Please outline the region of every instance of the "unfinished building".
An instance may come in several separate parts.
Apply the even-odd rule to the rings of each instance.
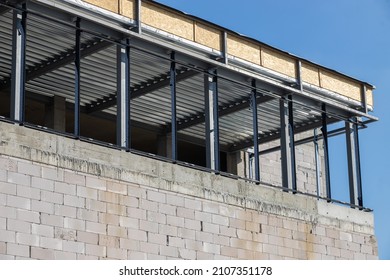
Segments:
[[[363,205],[358,132],[377,118],[369,113],[373,108],[373,86],[203,20],[151,1],[129,0],[21,0],[0,0],[0,259],[7,259],[307,259],[376,259],[377,253],[372,211]],[[332,198],[328,137],[345,134],[348,164],[350,202],[343,202]]]

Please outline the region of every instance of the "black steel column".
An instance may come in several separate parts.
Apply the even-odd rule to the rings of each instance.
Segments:
[[[280,117],[281,136],[280,140],[281,152],[281,160],[282,182],[282,186],[287,189],[292,189],[293,182],[292,175],[292,168],[291,170],[292,162],[290,149],[291,149],[289,138],[290,131],[289,130],[289,117],[288,106],[286,98],[282,97],[279,101]]]
[[[296,170],[295,149],[295,138],[293,112],[293,108],[292,95],[288,95],[288,112],[289,118],[288,116],[289,126],[289,140],[290,144],[291,162],[291,180],[292,178],[291,187],[294,192],[295,191],[297,190],[296,177]]]
[[[331,194],[330,170],[329,161],[329,152],[328,137],[327,120],[326,105],[322,103],[322,125],[321,129],[323,137],[324,160],[325,166],[325,174],[326,194],[327,201],[330,202],[332,197]]]
[[[358,126],[356,123],[356,118],[353,118],[354,123],[348,122],[345,123],[346,127],[346,139],[347,149],[348,165],[349,181],[350,199],[350,203],[363,208],[362,189],[361,183],[360,164],[359,146],[358,139]]]
[[[205,74],[204,78],[205,96],[205,108],[206,130],[206,151],[207,167],[220,172],[219,140],[219,114],[218,97],[217,74],[216,70],[209,70],[209,73]]]
[[[321,184],[320,181],[320,162],[319,151],[318,138],[317,129],[314,129],[314,134],[313,139],[315,156],[316,174],[316,190],[317,196],[319,199],[320,195]]]
[[[177,121],[176,100],[176,68],[175,57],[175,53],[173,50],[171,53],[170,80],[171,102],[171,130],[172,160],[176,161],[177,159]]]
[[[11,109],[10,107],[11,115],[11,119],[18,122],[24,122],[24,110],[25,88],[25,61],[26,39],[26,4],[21,5],[17,5],[17,9],[13,10],[13,27],[12,58],[12,69],[11,100]]]
[[[130,54],[129,39],[122,40],[122,45],[117,45],[117,145],[127,150],[130,148],[130,102],[129,94],[130,86]]]
[[[258,134],[259,136],[258,129],[258,123],[257,102],[256,80],[252,80],[251,102],[252,113],[253,125],[253,133],[254,153],[254,163],[255,163],[254,167],[255,179],[256,181],[260,181],[260,174],[259,153],[259,147]]]
[[[77,18],[76,23],[76,27],[75,48],[75,56],[74,60],[75,66],[75,91],[74,118],[74,135],[77,139],[80,135],[80,58],[81,60],[80,51],[81,53],[80,47],[81,35],[80,22],[80,18]]]

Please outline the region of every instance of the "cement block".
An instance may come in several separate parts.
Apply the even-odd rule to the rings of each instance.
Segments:
[[[86,254],[89,255],[100,257],[107,257],[107,247],[103,246],[94,245],[90,244],[86,244]]]
[[[105,179],[96,177],[88,176],[86,176],[85,179],[86,181],[85,186],[89,187],[87,188],[93,188],[91,189],[106,191],[107,189],[107,182]]]
[[[36,224],[32,224],[31,227],[31,233],[34,234],[41,236],[48,237],[54,237],[54,227],[52,226]]]
[[[40,189],[48,191],[54,191],[54,183],[55,183],[52,179],[48,179],[36,177],[32,177],[31,182],[31,187],[36,189]]]
[[[108,258],[124,260],[127,259],[127,250],[123,249],[116,248],[112,248],[108,247],[107,250],[107,256]]]
[[[15,219],[16,219],[16,208],[5,206],[1,206],[0,204],[0,217]]]
[[[67,228],[81,231],[85,231],[86,229],[86,222],[85,220],[75,219],[67,217],[65,217],[64,220],[64,228]]]
[[[30,186],[31,186],[31,176],[17,173],[9,171],[8,173],[7,180],[8,183],[12,183],[17,185]]]
[[[86,231],[89,232],[100,234],[107,234],[107,226],[104,224],[97,223],[88,221],[86,221]]]
[[[35,165],[30,162],[23,162],[19,161],[18,164],[17,168],[17,172],[21,174],[30,175],[32,176],[39,177],[41,176],[41,168],[39,165]]]
[[[17,194],[17,185],[13,183],[0,182],[0,193],[4,194],[15,195]]]
[[[72,185],[85,186],[86,186],[86,176],[84,175],[78,174],[74,172],[66,171],[64,171],[64,182]]]
[[[60,216],[52,215],[44,213],[41,213],[41,223],[44,225],[46,225],[58,227],[63,227],[64,223],[64,217]]]
[[[26,186],[18,185],[17,188],[17,196],[26,198],[40,200],[41,196],[41,192],[39,189],[27,187]]]
[[[83,242],[83,243],[96,245],[98,244],[99,236],[98,234],[94,233],[87,232],[83,231],[77,231],[77,233],[76,240],[79,242]]]
[[[16,196],[11,195],[7,195],[6,200],[6,205],[12,207],[14,207],[20,209],[20,208],[23,209],[30,210],[31,208],[31,200],[27,198]]]
[[[57,260],[73,260],[77,259],[77,254],[75,253],[60,251],[54,251],[54,258]]]
[[[22,221],[10,219],[7,219],[7,230],[10,231],[20,232],[29,234],[30,232],[31,234],[31,223],[29,222]]]
[[[80,208],[85,208],[86,203],[86,199],[85,198],[71,195],[66,195],[65,193],[64,197],[64,201],[63,204],[67,206],[70,206]]]
[[[65,183],[61,182],[55,182],[54,188],[55,192],[60,193],[71,195],[76,195],[76,185],[72,184]]]
[[[13,231],[4,230],[0,230],[0,241],[7,242],[15,243],[16,233]]]
[[[147,235],[146,231],[139,230],[133,229],[128,229],[128,238],[140,241],[147,241],[148,239],[148,237],[152,236],[152,233],[151,233]]]
[[[30,257],[30,247],[26,245],[22,245],[10,243],[7,243],[7,254],[10,255],[25,257]]]
[[[55,259],[54,255],[54,251],[50,249],[46,249],[35,247],[31,247],[31,258],[36,259],[47,260],[51,260]]]
[[[95,189],[89,187],[85,187],[79,186],[77,184],[77,196],[91,199],[96,200],[98,199],[98,191]]]
[[[77,208],[69,206],[61,205],[54,205],[55,212],[54,210],[55,215],[60,216],[68,217],[72,218],[76,218],[77,214]]]
[[[43,248],[57,250],[62,250],[63,246],[61,245],[63,244],[61,239],[54,238],[42,237],[40,239],[40,247]]]
[[[66,252],[70,252],[74,253],[85,254],[85,243],[81,242],[71,241],[64,240],[63,243],[63,250]]]
[[[44,201],[53,203],[58,204],[63,204],[64,202],[64,195],[60,193],[56,193],[42,190],[41,193],[41,200]]]

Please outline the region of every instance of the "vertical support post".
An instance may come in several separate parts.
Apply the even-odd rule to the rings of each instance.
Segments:
[[[279,104],[280,110],[281,134],[281,156],[282,178],[282,183],[284,188],[292,189],[294,193],[296,190],[295,158],[294,135],[293,127],[292,126],[293,122],[292,115],[292,111],[291,100],[287,101],[286,97],[282,97]]]
[[[355,117],[353,123],[346,121],[345,125],[346,127],[346,140],[347,148],[348,166],[349,180],[350,204],[359,206],[359,208],[363,207],[362,190],[361,182],[360,165],[360,159],[358,143],[358,127],[356,123]]]
[[[319,157],[319,151],[318,138],[317,129],[314,129],[314,135],[313,139],[314,145],[315,158],[316,170],[316,186],[317,198],[321,197],[320,196],[321,183],[320,178],[320,171],[321,167]]]
[[[13,11],[13,31],[12,54],[12,73],[11,96],[11,118],[15,121],[20,122],[24,122],[24,111],[25,89],[25,61],[26,39],[26,11],[25,13],[26,5],[24,4],[22,5],[18,5],[18,8]],[[23,9],[25,11],[19,10],[19,9]]]
[[[288,110],[289,118],[288,116],[289,124],[289,137],[290,143],[291,163],[291,167],[292,183],[291,187],[293,191],[297,191],[296,176],[296,170],[295,149],[295,141],[294,134],[295,136],[294,127],[293,108],[292,95],[288,95]]]
[[[80,66],[81,54],[80,47],[81,35],[80,22],[80,18],[76,18],[76,25],[75,46],[75,55],[74,59],[75,69],[75,91],[74,118],[74,136],[77,138],[81,137],[80,136],[80,70],[81,70]]]
[[[297,69],[296,70],[297,81],[298,85],[298,89],[302,92],[303,90],[302,73],[302,65],[301,60],[298,60],[296,64]]]
[[[205,98],[205,108],[206,130],[206,153],[207,167],[216,171],[220,171],[219,141],[219,116],[218,97],[217,74],[216,70],[211,70],[204,76]]]
[[[322,107],[322,125],[321,129],[323,137],[324,160],[325,166],[325,175],[326,193],[326,197],[328,202],[330,202],[332,197],[331,192],[330,174],[329,157],[328,133],[327,124],[327,119],[326,106],[323,102]]]
[[[176,101],[176,68],[175,57],[175,53],[173,50],[171,53],[170,80],[171,102],[171,130],[172,160],[175,161],[177,160],[177,122]]]
[[[253,134],[254,154],[254,171],[255,179],[256,181],[260,181],[260,173],[259,154],[259,147],[258,134],[259,136],[258,129],[258,123],[257,102],[257,95],[256,84],[256,80],[252,80],[251,102],[253,125]]]
[[[367,99],[366,92],[367,94],[367,88],[365,84],[362,84],[361,89],[362,111],[366,114],[368,114]]]
[[[129,150],[130,148],[130,102],[129,94],[130,86],[130,55],[129,40],[125,38],[122,42],[122,45],[117,45],[117,145],[122,148]]]
[[[222,38],[222,46],[223,58],[223,62],[224,64],[228,64],[228,55],[227,38],[227,32],[225,31],[223,31]]]
[[[140,0],[136,0],[136,18],[137,24],[136,29],[137,27],[137,33],[141,34],[142,32],[141,21],[141,17],[142,1]]]

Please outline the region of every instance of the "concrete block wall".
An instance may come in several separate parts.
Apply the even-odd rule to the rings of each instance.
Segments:
[[[0,123],[0,259],[377,259],[377,251],[372,214],[327,203],[310,197],[285,193],[278,190],[212,174],[71,139],[5,123]]]

